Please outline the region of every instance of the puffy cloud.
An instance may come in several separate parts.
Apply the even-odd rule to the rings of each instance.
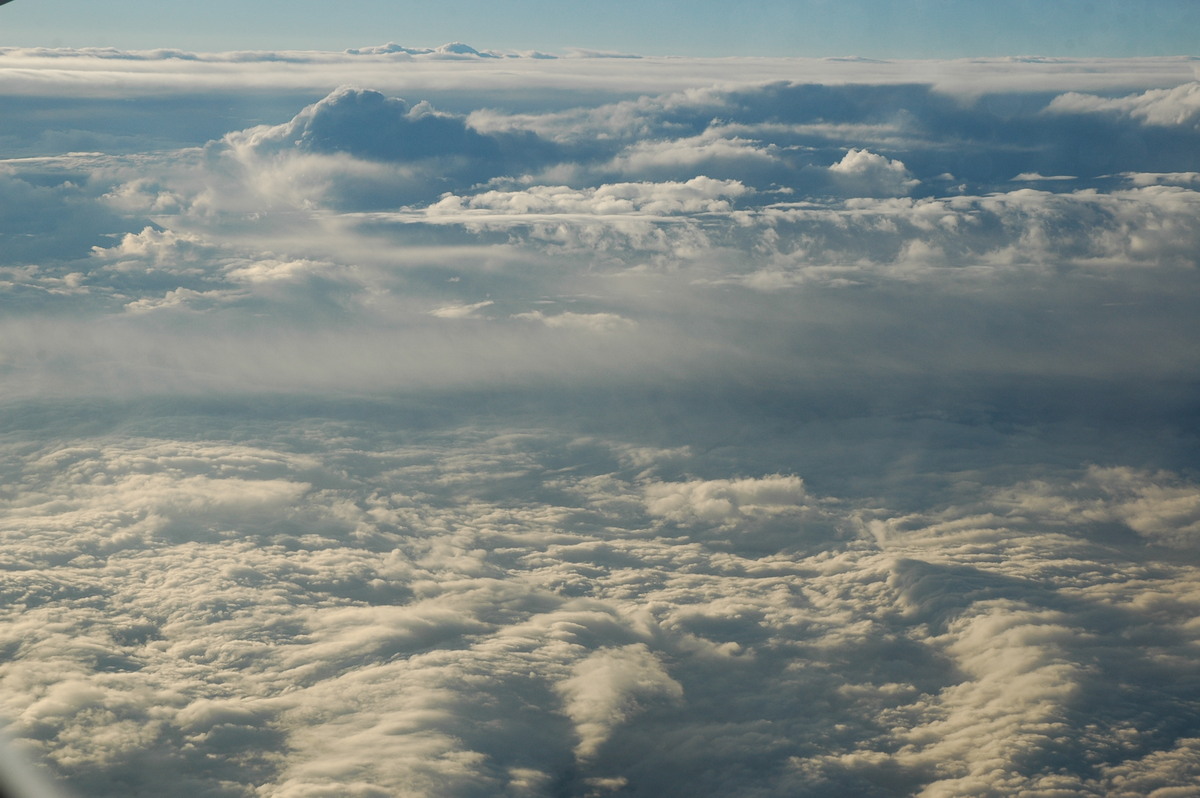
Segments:
[[[556,689],[565,698],[565,711],[574,723],[579,742],[575,750],[578,757],[592,759],[617,727],[637,714],[643,702],[683,699],[683,689],[664,669],[661,664],[642,643],[617,649],[603,649],[595,652],[574,666],[571,676],[557,685]]]
[[[1043,495],[1044,486],[1030,486],[1032,496],[1017,494],[1014,498],[1022,508],[1038,513],[1051,509],[1061,513],[1071,513],[1090,523],[1116,522],[1157,544],[1182,548],[1188,548],[1200,532],[1200,494],[1195,486],[1182,481],[1169,473],[1151,473],[1126,467],[1106,467],[1092,466],[1070,492],[1063,496]]]
[[[833,174],[835,181],[844,186],[848,192],[856,196],[889,195],[906,193],[921,182],[912,177],[902,162],[890,159],[870,151],[851,148],[840,161],[830,166],[829,171]]]
[[[344,152],[360,158],[403,161],[442,157],[471,155],[485,158],[489,156],[488,147],[495,148],[494,142],[473,131],[457,118],[436,112],[425,103],[412,107],[400,99],[386,97],[379,92],[344,86],[304,110],[284,125],[249,130],[230,136],[229,141],[234,148],[244,146],[259,152],[273,152],[293,148],[306,152],[328,154]]]
[[[1144,268],[1189,268],[1192,259],[1179,248],[1194,235],[1190,218],[1197,193],[1171,185],[1102,193],[1090,189],[1061,194],[1025,188],[981,197],[868,199],[847,200],[841,207],[780,203],[763,210],[761,219],[775,229],[761,247],[792,252],[790,257],[774,258],[777,270],[792,262],[807,272],[844,279],[861,270],[907,278],[939,268],[956,270],[959,276],[994,275],[1006,269],[1037,270],[1047,267],[1105,271]]]
[[[289,202],[307,207],[313,203],[370,207],[386,206],[421,198],[433,198],[446,190],[481,182],[551,156],[554,148],[531,133],[486,134],[477,132],[461,117],[436,110],[426,101],[412,105],[374,90],[341,87],[280,125],[263,125],[227,134],[218,145],[211,145],[214,156],[231,158],[235,165],[233,177],[256,197],[290,195]]]
[[[793,511],[800,506],[806,497],[802,480],[794,476],[775,476],[761,479],[719,480],[673,484],[669,483],[648,486],[646,490],[647,509],[651,514],[677,521],[698,520],[712,522],[729,522],[744,516],[767,515]]]
[[[126,233],[115,247],[92,247],[92,256],[112,262],[110,268],[119,271],[140,271],[163,270],[178,274],[199,274],[204,270],[204,263],[215,257],[215,248],[207,244],[197,235],[145,227],[140,233]]]

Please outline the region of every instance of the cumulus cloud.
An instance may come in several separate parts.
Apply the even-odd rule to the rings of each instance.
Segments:
[[[109,247],[92,247],[92,256],[111,262],[110,268],[119,271],[141,271],[164,270],[178,274],[199,273],[203,270],[202,264],[212,259],[215,254],[213,246],[207,246],[197,235],[145,227],[140,233],[126,233],[117,245]]]
[[[684,697],[682,687],[668,675],[658,660],[640,643],[618,649],[607,649],[597,651],[575,665],[569,678],[558,684],[556,689],[565,699],[565,711],[574,723],[579,742],[575,750],[580,758],[593,758],[619,725],[636,715],[644,701],[678,701]]]
[[[869,151],[851,148],[841,160],[829,167],[834,179],[850,193],[857,196],[904,194],[921,182],[912,177],[902,162]]]
[[[520,169],[532,160],[547,157],[553,146],[529,132],[494,135],[477,132],[460,116],[436,110],[428,101],[411,104],[374,90],[342,87],[302,110],[285,124],[259,126],[227,134],[214,148],[214,155],[231,159],[244,173],[235,177],[258,197],[290,193],[294,205],[329,204],[376,208],[418,198],[434,197],[448,189],[479,182]]]
[[[697,520],[715,522],[727,522],[740,517],[785,512],[800,506],[805,496],[802,480],[794,476],[776,476],[762,479],[725,480],[651,485],[646,490],[647,509],[651,514],[678,521]]]
[[[448,115],[436,113],[427,103],[411,107],[402,99],[386,97],[377,91],[343,87],[297,114],[290,122],[279,126],[255,129],[231,136],[230,144],[268,153],[293,148],[306,152],[329,154],[343,152],[359,157],[375,160],[415,160],[473,153],[486,158],[489,140],[471,130],[460,120]]]

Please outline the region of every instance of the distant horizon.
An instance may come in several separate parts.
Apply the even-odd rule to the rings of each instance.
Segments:
[[[0,46],[141,49],[169,48],[209,52],[236,50],[342,50],[378,44],[380,38],[418,47],[461,40],[480,50],[565,52],[580,50],[663,56],[858,57],[907,60],[1013,56],[1080,57],[1188,56],[1197,54],[1194,32],[1200,29],[1200,5],[1182,0],[1159,0],[1139,4],[1074,0],[1042,5],[1016,0],[986,4],[959,3],[948,0],[853,0],[836,4],[821,0],[767,0],[731,7],[715,2],[608,3],[604,8],[563,10],[540,0],[522,0],[499,9],[477,0],[458,4],[453,18],[435,8],[400,9],[381,0],[362,0],[351,7],[273,0],[248,6],[228,0],[214,0],[200,8],[171,8],[168,13],[150,0],[133,0],[99,7],[84,0],[17,0],[0,11]]]
[[[1200,64],[1200,51],[1196,54],[1055,54],[1040,52],[1014,52],[979,55],[867,55],[851,52],[832,54],[788,54],[760,55],[744,53],[702,54],[668,53],[567,46],[560,48],[521,48],[487,47],[462,38],[436,42],[387,40],[342,47],[266,47],[195,48],[168,46],[139,46],[0,43],[0,51],[60,51],[66,53],[108,52],[122,54],[140,54],[153,53],[215,56],[236,53],[242,54],[305,53],[340,55],[392,55],[407,52],[413,55],[432,55],[451,60],[468,60],[475,56],[487,58],[575,59],[586,58],[628,60],[676,60],[699,61],[722,60],[766,60],[889,63],[920,62],[1016,62],[1155,61],[1194,61]],[[450,50],[455,47],[466,47],[470,52]]]
[[[460,38],[437,42],[388,40],[362,43],[345,47],[266,47],[195,48],[170,46],[139,46],[0,43],[0,51],[55,51],[65,53],[161,54],[165,58],[181,55],[218,56],[233,54],[280,54],[284,53],[363,56],[408,54],[450,60],[526,58],[531,59],[582,59],[712,61],[808,61],[894,64],[909,62],[1044,62],[1052,63],[1150,61],[1193,61],[1200,65],[1200,54],[1132,54],[1116,55],[1094,54],[1055,54],[1036,52],[1017,52],[967,56],[935,55],[865,55],[860,53],[755,55],[751,54],[693,54],[648,52],[568,46],[560,48],[520,48],[486,47],[470,40]],[[1196,66],[1197,78],[1200,79],[1200,66]]]

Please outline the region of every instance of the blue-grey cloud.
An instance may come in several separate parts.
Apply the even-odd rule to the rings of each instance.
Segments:
[[[435,110],[427,101],[412,105],[376,91],[343,87],[302,111],[285,124],[259,127],[227,135],[221,143],[252,172],[247,179],[253,181],[261,169],[269,168],[296,184],[297,191],[305,191],[304,183],[313,183],[312,191],[325,191],[324,202],[368,208],[435,198],[447,190],[474,185],[500,175],[520,172],[526,165],[554,157],[556,147],[531,133],[481,134],[468,125],[464,118]],[[379,173],[370,162],[392,164],[392,170]],[[340,162],[343,157],[367,163],[350,168]]]
[[[374,160],[416,160],[428,158],[469,155],[486,159],[498,154],[494,142],[470,129],[460,119],[438,113],[426,104],[411,108],[404,100],[386,97],[378,92],[347,87],[339,90],[301,112],[287,124],[250,134],[250,147],[270,153],[286,148],[322,154],[343,153]]]

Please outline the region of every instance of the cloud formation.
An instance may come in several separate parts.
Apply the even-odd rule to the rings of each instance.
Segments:
[[[1186,674],[1196,572],[1170,554],[1191,532],[1198,486],[1172,474],[1099,467],[973,491],[969,503],[927,504],[923,512],[899,512],[857,499],[814,496],[793,476],[674,482],[653,475],[681,454],[662,452],[632,470],[619,467],[620,443],[554,440],[541,434],[448,430],[441,445],[402,432],[375,441],[366,460],[344,442],[379,428],[371,419],[316,427],[303,453],[228,443],[95,437],[18,457],[17,480],[43,479],[6,505],[8,556],[24,563],[6,582],[12,601],[6,634],[26,652],[4,663],[5,680],[23,687],[5,697],[14,730],[92,795],[129,784],[149,793],[185,772],[196,794],[244,794],[263,782],[277,795],[410,790],[464,795],[599,789],[599,785],[718,794],[732,788],[817,795],[869,785],[882,793],[967,794],[1043,788],[1109,792],[1127,783],[1175,783],[1189,748],[1172,728],[1192,688]],[[754,523],[784,522],[771,544],[740,542]],[[553,462],[574,448],[592,464],[564,476]],[[1150,683],[1134,675],[1146,669],[1175,678]],[[1136,541],[1142,536],[1168,544],[1148,551]]]
[[[1191,67],[1172,59],[1123,62],[1002,59],[947,63],[541,57],[389,44],[339,53],[221,53],[4,50],[0,63],[16,113],[0,121],[0,198],[12,212],[0,220],[0,540],[0,709],[14,735],[80,796],[385,796],[1183,794],[1200,768],[1200,688],[1194,675],[1200,505],[1195,439],[1200,170]]]

